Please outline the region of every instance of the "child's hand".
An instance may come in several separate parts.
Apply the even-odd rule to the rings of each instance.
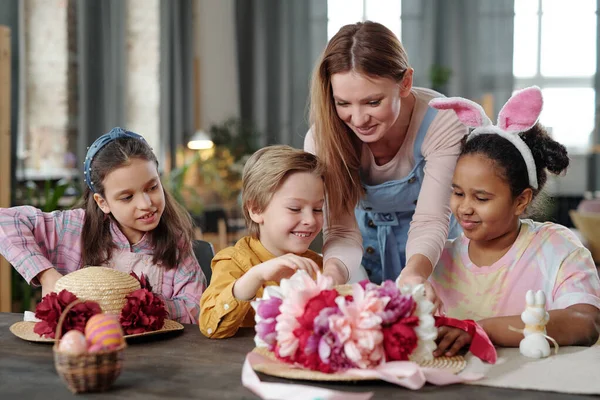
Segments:
[[[244,301],[248,301],[255,297],[258,290],[265,282],[270,281],[279,282],[281,279],[290,277],[298,270],[305,270],[313,279],[319,271],[318,265],[310,259],[292,254],[287,254],[257,265],[252,268],[235,282],[233,288],[233,294],[235,298]]]
[[[455,355],[465,346],[470,344],[471,340],[471,336],[465,331],[457,328],[446,326],[442,326],[438,328],[438,337],[437,339],[438,345],[437,349],[432,353],[436,357],[444,355],[444,356],[451,357]]]
[[[61,274],[53,268],[50,268],[38,274],[38,279],[42,287],[42,297],[43,297],[50,293],[54,291],[56,281],[64,275]]]
[[[290,253],[270,260],[255,267],[260,277],[263,282],[272,281],[278,282],[284,278],[288,278],[294,274],[298,270],[305,270],[311,277],[315,278],[318,271],[320,271],[319,267],[313,260]]]

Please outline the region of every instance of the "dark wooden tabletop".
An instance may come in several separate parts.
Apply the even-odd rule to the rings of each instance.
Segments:
[[[88,398],[104,398],[130,400],[139,399],[251,399],[258,398],[241,385],[241,369],[245,356],[253,347],[253,330],[240,331],[236,337],[223,340],[210,340],[204,337],[196,325],[186,325],[184,331],[176,334],[160,335],[130,342],[125,352],[124,366],[121,374],[109,392],[104,393],[72,395],[56,373],[51,345],[27,342],[13,335],[9,330],[10,325],[22,319],[22,314],[0,313],[0,400],[10,400]],[[363,382],[359,383],[329,384],[317,385],[338,390],[375,393],[374,399],[387,399],[392,398],[441,400],[464,399],[535,399],[584,398],[587,396],[577,396],[555,393],[502,389],[479,386],[457,385],[442,387],[427,385],[418,391],[413,391],[382,382]],[[273,382],[293,382],[282,379],[274,378],[259,374],[261,380]]]

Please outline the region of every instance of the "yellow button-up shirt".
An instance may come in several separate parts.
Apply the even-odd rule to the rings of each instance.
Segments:
[[[201,332],[209,338],[225,338],[233,336],[240,327],[251,327],[255,325],[254,316],[254,311],[251,306],[251,301],[244,301],[236,299],[233,294],[234,282],[247,272],[254,266],[275,258],[261,243],[258,239],[247,236],[241,239],[233,246],[222,250],[216,254],[211,263],[212,273],[211,282],[201,297],[200,304],[201,309],[199,324]],[[322,268],[322,257],[316,253],[310,250],[300,256],[312,259]],[[279,284],[276,282],[270,281],[257,291],[256,298],[262,297],[264,287]]]

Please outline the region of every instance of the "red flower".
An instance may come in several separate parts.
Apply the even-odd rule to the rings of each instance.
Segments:
[[[146,289],[139,289],[126,296],[127,302],[123,308],[120,315],[120,322],[124,332],[126,335],[158,330],[162,328],[167,314],[164,304],[161,298]]]
[[[323,362],[319,356],[318,351],[318,343],[311,343],[311,341],[317,341],[321,338],[317,337],[311,330],[304,329],[302,326],[294,330],[294,334],[299,340],[298,348],[292,361],[290,358],[280,358],[289,363],[290,362],[299,364],[308,369],[320,371],[325,373],[329,373],[333,372],[331,365]]]
[[[77,304],[71,308],[66,317],[63,324],[63,333],[74,329],[80,331],[81,333],[85,333],[85,327],[89,319],[96,314],[102,313],[102,309],[98,303],[91,301],[85,301],[85,302]]]
[[[314,320],[324,308],[336,307],[335,299],[340,294],[334,289],[329,290],[323,290],[317,295],[309,300],[306,305],[303,316],[297,318],[300,326],[293,331],[294,335],[299,339],[298,348],[292,360],[284,358],[285,361],[298,363],[304,367],[312,370],[316,370],[327,373],[332,372],[331,366],[322,362],[318,353],[318,343],[320,336],[316,335],[314,331]]]
[[[36,307],[35,316],[43,321],[34,324],[34,332],[44,337],[50,338],[54,338],[59,318],[66,306],[74,301],[78,300],[74,294],[64,289],[58,294],[53,292],[46,295]],[[62,330],[63,334],[68,331],[74,329],[84,333],[87,320],[94,315],[102,312],[98,303],[90,301],[86,301],[72,307],[66,316],[63,323]]]
[[[139,277],[137,275],[134,271],[131,271],[130,274],[132,276],[140,283],[141,289],[146,289],[151,292],[152,292],[152,287],[149,281],[147,276],[143,274]]]
[[[316,296],[310,299],[306,304],[304,314],[297,319],[301,326],[308,330],[312,331],[315,319],[323,308],[336,306],[335,299],[340,294],[334,289],[329,290],[323,290]]]
[[[382,331],[384,336],[383,343],[387,362],[388,361],[407,361],[410,355],[417,346],[418,338],[414,330],[415,327],[418,326],[418,317],[411,317],[403,318],[391,326],[383,328]]]

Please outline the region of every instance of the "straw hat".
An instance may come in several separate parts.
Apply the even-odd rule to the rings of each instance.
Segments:
[[[129,274],[114,269],[103,267],[86,267],[66,275],[56,281],[55,287],[54,291],[58,293],[64,289],[70,291],[80,299],[88,301],[94,301],[98,303],[104,313],[114,314],[119,315],[123,307],[126,303],[126,296],[130,293],[140,288],[140,282]]]
[[[111,268],[90,266],[70,273],[57,280],[54,292],[59,292],[65,289],[77,296],[81,300],[97,302],[104,313],[119,315],[127,301],[126,296],[141,287],[139,281],[129,274]],[[17,336],[28,341],[53,343],[54,339],[41,337],[33,331],[36,322],[22,321],[14,324],[10,327],[10,331]],[[184,329],[183,325],[175,321],[165,319],[162,329],[156,331],[146,332],[124,336],[127,338],[149,335]]]
[[[277,377],[291,379],[315,381],[328,381],[333,382],[340,381],[350,381],[373,380],[377,378],[369,377],[362,377],[343,372],[331,373],[325,373],[313,370],[300,368],[294,365],[285,363],[277,359],[273,353],[264,348],[253,348],[253,352],[265,357],[270,361],[253,365],[253,369],[258,372]],[[425,368],[431,368],[444,369],[454,374],[458,374],[466,367],[467,363],[463,356],[446,357],[437,357],[432,360],[419,364]]]
[[[594,260],[597,264],[600,263],[600,213],[580,212],[581,211],[570,210],[569,214],[576,228],[580,231],[586,242],[586,246],[590,251]]]

